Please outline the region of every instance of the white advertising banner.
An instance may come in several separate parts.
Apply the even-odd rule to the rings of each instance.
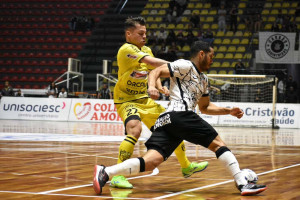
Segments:
[[[200,117],[206,121],[210,124],[213,125],[217,125],[219,122],[219,116],[217,115],[210,115],[200,114]]]
[[[281,128],[300,128],[300,104],[277,104],[276,107],[276,122],[275,124],[279,126]]]
[[[223,104],[220,106],[227,107],[225,106],[233,107],[237,107],[241,108],[244,112],[244,116],[242,118],[238,119],[237,118],[230,115],[224,115],[220,116],[220,124],[224,124],[228,125],[233,124],[238,124],[250,126],[271,126],[272,124],[272,104],[262,103],[234,103],[230,102],[230,103]]]
[[[47,98],[33,98],[11,97],[2,97],[0,105],[0,119],[11,119],[34,120],[57,121],[91,122],[117,122],[122,124],[122,120],[117,113],[113,100],[91,99],[67,99],[59,98],[55,99]],[[215,102],[216,105],[224,107],[240,107],[245,113],[241,119],[238,119],[230,115],[205,115],[200,113],[200,116],[209,123],[213,125],[238,126],[246,126],[259,127],[263,126],[271,127],[272,121],[272,104],[266,103],[245,103],[223,102]],[[276,117],[275,124],[282,128],[300,128],[300,104],[276,104]],[[156,102],[166,107],[169,101],[158,101]]]
[[[232,107],[237,107],[241,108],[244,112],[244,116],[240,119],[237,118],[230,115],[217,115],[213,116],[212,120],[210,120],[209,115],[199,115],[208,122],[213,125],[224,125],[228,126],[232,125],[251,126],[271,126],[272,122],[272,104],[266,104],[244,103],[222,102],[215,102],[214,104],[218,106],[231,108]]]
[[[71,99],[55,98],[42,98],[8,97],[2,97],[0,107],[0,119],[11,119],[34,120],[40,120],[61,121],[67,121],[71,104]]]
[[[256,62],[259,63],[276,63],[274,64],[283,63],[294,63],[298,61],[298,57],[294,56],[298,54],[295,51],[295,45],[296,33],[274,32],[259,32],[259,49],[256,53]]]
[[[237,107],[241,108],[244,112],[244,116],[240,119],[238,119],[230,115],[225,115],[213,116],[219,118],[212,120],[205,115],[200,114],[200,116],[208,122],[213,125],[224,125],[228,126],[232,125],[239,126],[239,125],[244,126],[251,126],[255,127],[268,126],[270,127],[272,123],[272,104],[264,103],[243,103],[223,102],[219,103],[217,102],[213,104],[224,107]],[[300,104],[276,104],[276,115],[275,124],[282,128],[300,128],[300,124],[299,120],[300,116]]]
[[[113,100],[95,99],[73,99],[72,102],[71,109],[70,107],[69,121],[73,121],[92,122],[122,122],[122,121],[118,114],[114,104]]]

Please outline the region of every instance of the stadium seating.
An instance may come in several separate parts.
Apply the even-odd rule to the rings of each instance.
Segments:
[[[188,2],[187,8],[183,13],[181,20],[178,24],[168,23],[164,17],[160,23],[155,22],[156,15],[151,14],[151,10],[155,9],[155,13],[159,13],[162,9],[164,11],[168,8],[167,4],[170,1],[155,0],[151,0],[149,5],[147,4],[142,12],[142,14],[148,17],[153,17],[153,23],[151,19],[148,26],[152,30],[159,30],[160,25],[164,25],[169,29],[175,29],[175,33],[178,33],[178,30],[183,30],[184,34],[190,28],[189,24],[189,20],[192,14],[195,13],[199,15],[202,26],[202,31],[204,32],[209,29],[213,30],[214,36],[213,44],[215,52],[214,62],[212,65],[213,68],[217,68],[217,72],[219,72],[223,69],[228,74],[235,72],[229,69],[234,67],[237,59],[241,59],[248,65],[249,61],[252,57],[252,50],[251,45],[257,45],[258,41],[254,34],[249,31],[249,27],[247,27],[243,20],[247,17],[250,17],[256,13],[261,13],[265,22],[269,23],[263,23],[264,30],[271,30],[271,24],[276,18],[279,9],[281,9],[283,13],[294,13],[298,3],[293,0],[287,2],[271,0],[265,1],[257,1],[259,0],[251,1],[246,0],[244,1],[235,1],[238,8],[238,27],[236,32],[230,30],[229,23],[227,23],[227,32],[218,31],[217,12],[218,8],[212,7],[210,1],[198,0],[193,0]],[[184,55],[187,56],[189,52],[189,48],[185,47],[179,50],[184,51]],[[193,29],[193,34],[199,37],[197,29]],[[300,17],[295,19],[295,21],[300,22]],[[163,7],[162,4],[166,4]]]
[[[81,0],[67,1],[49,0],[45,1],[37,0],[16,0],[2,2],[0,6],[1,11],[0,16],[7,20],[0,24],[0,43],[1,47],[0,52],[0,71],[5,79],[13,80],[20,79],[22,73],[26,73],[26,80],[28,80],[33,76],[43,85],[42,80],[47,81],[48,75],[56,77],[66,70],[66,59],[69,57],[78,57],[84,45],[89,39],[91,31],[81,32],[83,31],[74,32],[69,30],[69,22],[75,13],[78,15],[87,14],[94,17],[96,21],[99,21],[99,15],[103,14],[108,5],[111,0]],[[166,19],[166,14],[169,7],[169,0],[149,0],[141,13],[147,20],[147,28],[155,31],[159,30],[160,26],[165,26],[167,30],[174,29],[177,34],[181,29],[185,34],[190,27],[190,18],[193,13],[199,13],[203,32],[209,29],[213,30],[214,36],[213,44],[215,51],[215,58],[212,66],[218,74],[224,69],[228,75],[230,69],[235,65],[236,59],[240,59],[247,61],[252,58],[251,46],[255,48],[258,43],[258,38],[251,32],[249,32],[243,20],[247,17],[251,16],[255,13],[261,13],[263,20],[263,26],[262,31],[266,31],[271,30],[272,24],[276,19],[280,9],[283,14],[294,15],[299,2],[295,0],[287,1],[277,1],[273,0],[261,1],[256,0],[252,1],[247,0],[239,1],[234,1],[238,7],[238,30],[235,32],[231,31],[228,22],[226,32],[218,31],[217,12],[217,8],[212,6],[211,1],[199,0],[192,0],[188,1],[187,9],[185,10],[179,23],[168,23]],[[189,55],[190,45],[183,45],[179,53],[183,55],[187,58]],[[193,34],[198,37],[199,30],[193,29]],[[300,17],[296,17],[295,19],[299,28]],[[26,84],[33,87],[35,85],[28,82]],[[22,85],[22,82],[16,82],[16,85]],[[117,73],[115,65],[114,72]],[[44,75],[44,79],[40,77]]]
[[[100,17],[109,6],[111,0],[83,0],[65,1],[49,0],[45,1],[37,0],[29,0],[23,1],[19,0],[9,1],[1,2],[0,7],[0,16],[2,20],[0,26],[1,31],[0,34],[0,62],[1,76],[3,73],[5,79],[9,79],[13,81],[13,85],[17,85],[21,87],[36,88],[41,88],[35,83],[37,82],[42,85],[46,85],[61,74],[66,71],[67,65],[67,58],[72,57],[77,58],[82,49],[82,45],[87,43],[88,39],[91,34],[90,30],[73,32],[69,27],[69,22],[74,15],[81,16],[87,16],[92,17],[99,23]],[[45,78],[45,74],[51,73],[56,76],[49,78]],[[18,74],[24,74],[23,76],[18,76]]]

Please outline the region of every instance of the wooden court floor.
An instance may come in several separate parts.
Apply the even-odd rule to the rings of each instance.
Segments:
[[[134,185],[134,189],[122,189],[110,188],[108,183],[104,188],[102,196],[97,196],[92,189],[93,169],[95,164],[111,165],[116,163],[119,145],[123,137],[123,124],[77,123],[5,120],[0,120],[0,200],[7,200],[46,200],[53,199],[57,200],[112,199],[161,199],[184,200],[291,200],[300,199],[300,129],[284,129],[274,130],[267,128],[246,128],[216,127],[218,132],[236,156],[242,168],[249,168],[255,171],[259,176],[259,183],[268,185],[268,190],[256,196],[246,197],[240,196],[239,192],[235,187],[231,177],[215,157],[215,155],[204,148],[186,142],[187,155],[191,161],[209,161],[209,166],[205,171],[195,174],[189,178],[182,178],[180,167],[175,156],[171,156],[168,160],[152,172],[129,177],[130,182]],[[144,142],[148,135],[146,131],[136,147],[134,153],[134,157],[143,155],[146,151]],[[108,132],[112,136],[107,136]]]

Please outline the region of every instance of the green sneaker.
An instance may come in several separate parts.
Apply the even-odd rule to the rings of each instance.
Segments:
[[[114,176],[111,180],[110,186],[112,187],[119,188],[129,189],[133,188],[132,184],[128,182],[128,181],[124,176],[120,175],[118,176]]]
[[[208,162],[206,161],[198,163],[195,162],[193,162],[188,166],[190,167],[184,168],[182,168],[182,173],[185,179],[186,178],[187,178],[191,176],[192,174],[203,171],[208,166]]]

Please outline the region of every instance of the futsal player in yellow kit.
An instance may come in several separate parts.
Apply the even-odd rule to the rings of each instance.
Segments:
[[[147,91],[148,74],[152,69],[168,62],[164,60],[154,57],[150,48],[145,46],[146,40],[146,26],[144,18],[140,17],[130,17],[125,22],[125,33],[126,43],[122,45],[117,54],[118,72],[118,81],[114,89],[114,101],[119,115],[122,119],[125,125],[126,137],[120,145],[119,149],[118,164],[130,158],[133,152],[135,144],[139,138],[142,131],[142,122],[150,129],[154,124],[160,114],[166,110],[159,104],[158,104],[148,96]],[[184,177],[188,177],[197,172],[204,170],[207,166],[208,162],[194,163],[190,163],[186,156],[184,143],[182,142],[175,151],[175,153],[182,169],[182,173]],[[123,175],[113,176],[111,182],[111,186],[121,188],[131,188],[133,187]],[[162,86],[160,81],[157,81],[156,86],[159,91],[166,93],[168,93],[168,89]]]

